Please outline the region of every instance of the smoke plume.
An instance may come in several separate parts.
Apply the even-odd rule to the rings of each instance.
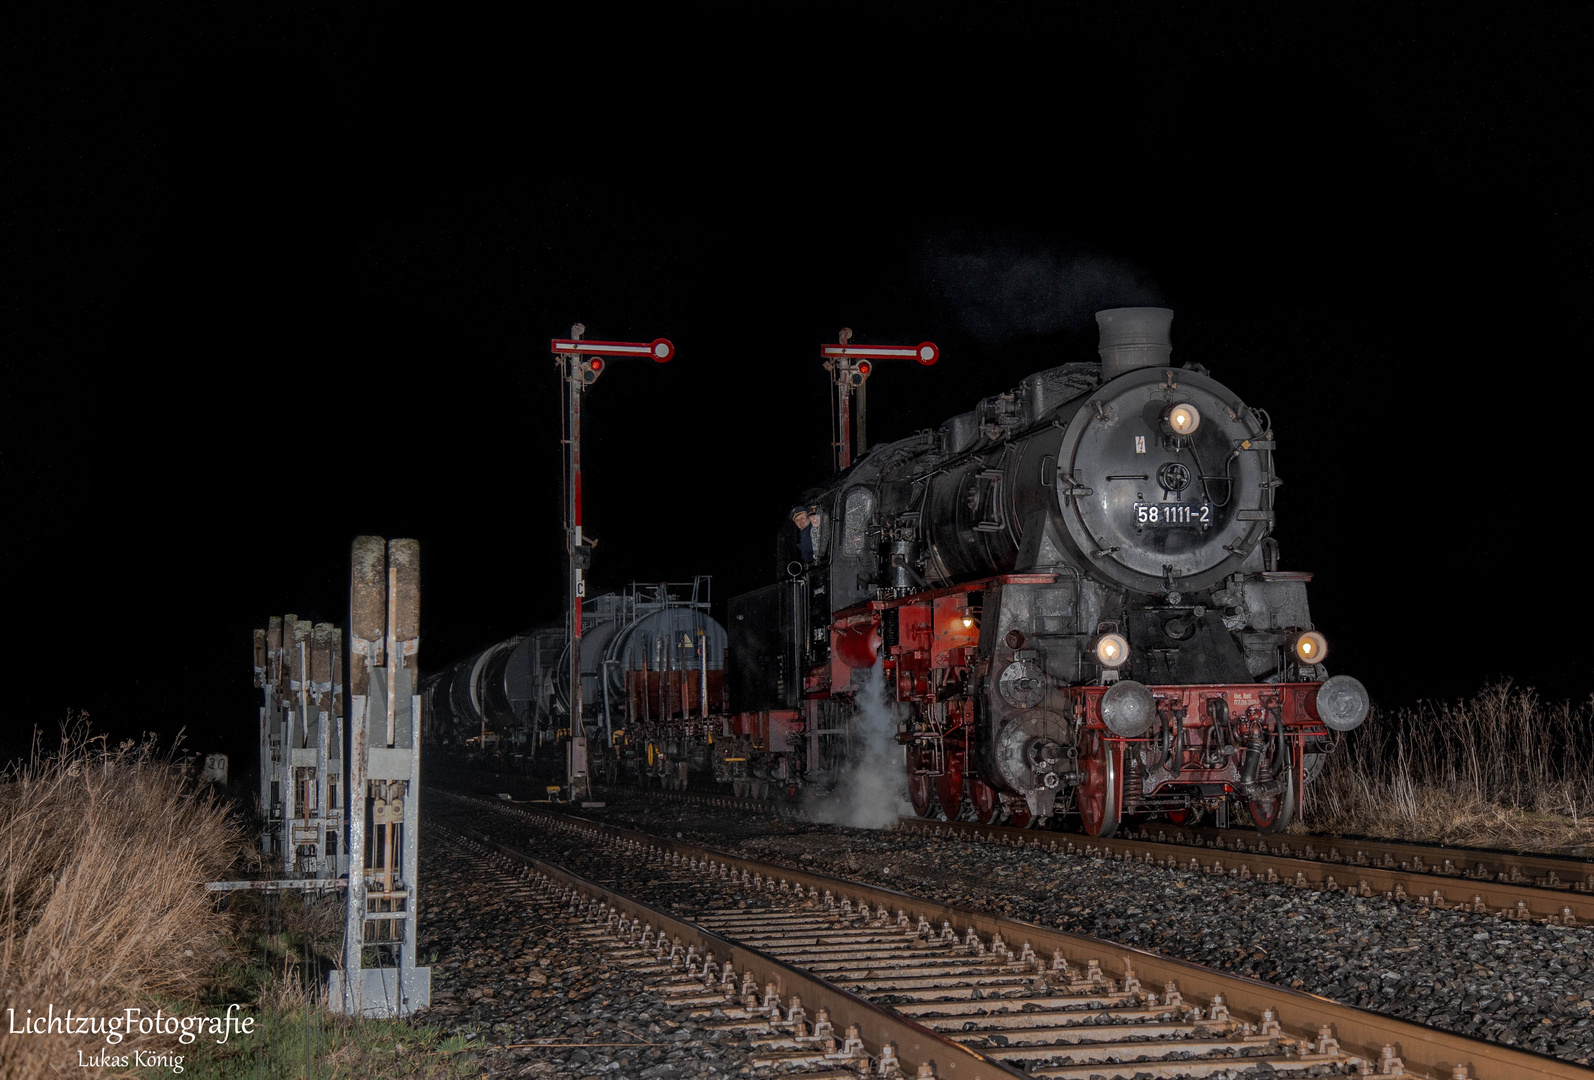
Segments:
[[[912,812],[907,793],[903,748],[896,742],[897,722],[892,701],[888,700],[882,663],[877,662],[857,692],[853,750],[831,794],[815,798],[808,806],[808,815],[817,822],[877,830],[894,824],[899,817]]]
[[[1156,306],[1165,302],[1161,289],[1148,271],[1129,260],[1099,252],[1061,248],[1020,237],[961,231],[934,236],[926,240],[919,271],[925,287],[953,310],[964,329],[988,345],[996,345],[1017,337],[1093,329],[1095,311],[1122,306]]]

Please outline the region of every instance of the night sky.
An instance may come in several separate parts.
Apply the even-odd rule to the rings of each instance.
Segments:
[[[1391,18],[1384,5],[1333,5],[1308,22],[1282,6],[696,5],[645,24],[591,6],[514,25],[398,14],[385,6],[225,26],[218,15],[31,27],[8,36],[3,393],[6,751],[80,708],[111,733],[188,730],[191,747],[245,753],[255,736],[250,630],[283,611],[344,624],[349,540],[365,531],[423,542],[423,668],[559,616],[563,590],[558,385],[547,342],[581,320],[593,339],[674,340],[674,362],[614,364],[587,396],[586,501],[595,588],[713,573],[716,599],[770,580],[776,531],[797,494],[827,479],[829,427],[818,349],[846,325],[866,344],[939,343],[937,367],[881,365],[868,386],[872,443],[930,428],[1047,365],[1095,358],[1095,309],[1134,304],[1173,306],[1174,362],[1196,361],[1274,420],[1283,568],[1316,571],[1310,599],[1336,670],[1358,675],[1384,706],[1465,694],[1502,675],[1573,700],[1594,691],[1586,642],[1591,242],[1586,5],[1476,18],[1454,7]]]

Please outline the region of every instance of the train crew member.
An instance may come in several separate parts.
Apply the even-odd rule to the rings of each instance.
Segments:
[[[805,563],[813,563],[819,542],[819,533],[821,522],[821,516],[816,509],[808,506],[796,506],[791,513],[791,520],[797,531],[798,543],[801,561]]]

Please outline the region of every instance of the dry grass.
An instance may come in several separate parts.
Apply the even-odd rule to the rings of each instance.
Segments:
[[[0,1026],[0,1078],[174,1075],[169,1067],[138,1068],[133,1050],[182,1056],[184,1075],[232,1080],[347,1080],[369,1076],[417,1078],[461,1077],[474,1061],[463,1040],[414,1020],[357,1020],[328,1014],[322,1006],[326,972],[340,954],[344,910],[340,899],[236,893],[219,902],[202,888],[205,881],[228,877],[235,862],[260,862],[237,821],[213,792],[196,788],[175,756],[148,742],[109,748],[80,722],[64,730],[58,749],[0,775],[0,1010],[15,1009],[20,1023],[27,1010],[109,1017],[130,1007],[188,1016],[217,1016],[235,1002],[256,1025],[249,1036],[234,1034],[222,1045],[207,1035],[182,1046],[172,1034],[130,1038],[112,1047],[90,1035],[13,1035]],[[131,1062],[133,1068],[78,1067],[80,1050],[86,1060],[104,1050]]]
[[[70,1006],[76,1014],[105,1015],[134,1006],[151,1009],[174,1001],[196,1003],[210,982],[217,960],[232,951],[228,918],[217,911],[202,883],[219,877],[240,853],[243,836],[211,793],[196,790],[174,758],[149,741],[110,748],[80,721],[63,729],[58,750],[6,771],[0,781],[0,1009],[41,1012],[53,1004],[58,1014]],[[101,1038],[61,1035],[9,1035],[0,1042],[0,1080],[47,1075],[100,1076],[100,1070],[79,1068],[77,1053],[107,1048]],[[127,1053],[141,1042],[128,1039],[114,1052]]]
[[[253,1038],[221,1044],[203,1040],[192,1048],[188,1073],[212,1080],[360,1080],[372,1076],[389,1080],[458,1080],[481,1073],[470,1071],[475,1059],[464,1037],[449,1037],[439,1026],[414,1018],[397,1019],[353,1018],[329,1013],[324,1003],[327,974],[341,959],[345,907],[341,895],[239,892],[228,897],[235,937],[247,962],[225,965],[208,995],[214,1012],[229,1002],[245,1002],[258,1024]]]
[[[1310,829],[1467,845],[1546,850],[1594,844],[1594,698],[1582,705],[1542,703],[1534,690],[1505,683],[1489,686],[1470,699],[1451,702],[1420,701],[1416,707],[1385,714],[1376,711],[1359,730],[1346,737],[1309,794],[1306,818]]]

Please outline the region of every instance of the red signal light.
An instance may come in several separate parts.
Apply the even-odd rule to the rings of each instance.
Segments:
[[[588,365],[591,370],[596,373],[602,370],[604,363],[602,359],[594,357],[588,360]]]
[[[872,369],[872,365],[867,361],[861,361],[857,366],[857,370],[863,375],[868,376]]]

